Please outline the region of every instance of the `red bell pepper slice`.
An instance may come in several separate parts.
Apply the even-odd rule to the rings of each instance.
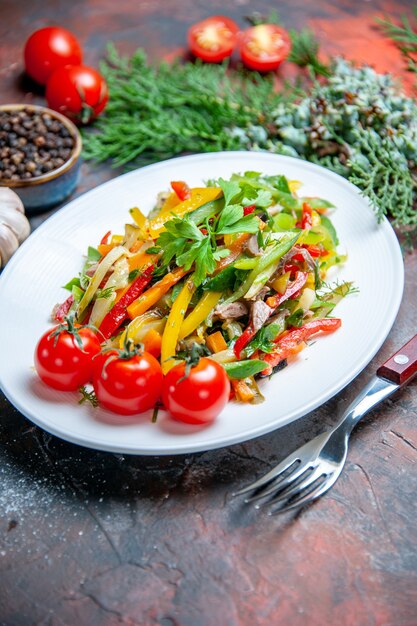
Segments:
[[[182,181],[171,181],[171,186],[173,190],[176,194],[179,199],[179,200],[183,201],[189,199],[191,196],[191,191],[189,187],[186,182]]]
[[[302,206],[302,209],[301,220],[297,222],[296,226],[302,228],[303,230],[312,228],[312,209],[310,205],[306,202],[304,202]]]
[[[256,205],[252,204],[254,205],[251,205],[244,207],[243,212],[244,212],[244,216],[251,214],[255,211],[256,207]]]
[[[117,330],[123,322],[128,317],[127,308],[133,301],[137,299],[147,286],[151,280],[154,269],[154,265],[150,264],[139,277],[137,277],[128,290],[105,316],[99,328],[99,330],[105,340],[114,335]]]
[[[108,240],[111,234],[111,231],[108,231],[102,238],[100,242],[100,245],[106,245],[108,244]]]
[[[281,361],[291,355],[296,346],[318,332],[333,332],[341,327],[341,319],[335,318],[325,318],[321,319],[316,319],[309,322],[299,328],[293,328],[283,336],[280,337],[275,340],[276,348],[272,353],[266,354],[261,357],[268,365],[262,372],[263,375],[270,375],[273,368]]]
[[[69,312],[71,307],[74,302],[74,298],[72,294],[65,300],[65,301],[56,308],[54,315],[54,319],[59,322],[63,323]]]
[[[253,326],[251,322],[239,338],[236,341],[233,349],[235,355],[237,359],[241,359],[241,353],[251,340],[255,336],[257,331],[256,331]]]
[[[307,281],[308,273],[306,272],[297,271],[295,277],[294,281],[289,282],[285,291],[284,294],[276,294],[267,298],[266,303],[273,309],[277,308],[280,304],[289,299],[295,297]]]
[[[290,272],[291,275],[296,274],[300,271],[300,267],[294,263],[289,263],[284,265],[284,272]]]

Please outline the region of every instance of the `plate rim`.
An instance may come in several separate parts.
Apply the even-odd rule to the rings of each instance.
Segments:
[[[0,367],[0,388],[5,396],[22,415],[47,432],[63,440],[95,450],[134,455],[154,456],[186,454],[217,449],[244,442],[268,434],[304,417],[321,406],[343,389],[363,371],[384,343],[392,328],[402,302],[404,287],[404,265],[397,236],[388,219],[384,216],[379,225],[385,231],[385,235],[394,242],[395,258],[400,274],[397,281],[395,306],[390,308],[390,316],[385,326],[386,331],[373,342],[372,346],[352,370],[309,405],[307,411],[294,416],[295,410],[280,421],[279,425],[269,423],[260,427],[256,426],[243,434],[239,432],[225,436],[221,435],[202,445],[197,443],[176,443],[174,449],[170,446],[163,446],[152,448],[142,448],[138,445],[113,445],[106,440],[95,437],[93,442],[86,437],[57,428],[49,424],[46,427],[41,418],[22,405],[19,399],[10,389],[6,389],[2,380],[2,372]],[[0,293],[4,282],[25,253],[26,248],[31,245],[33,241],[42,236],[43,230],[60,218],[62,212],[69,213],[77,208],[77,204],[81,197],[85,199],[117,181],[151,170],[156,171],[176,162],[195,161],[216,158],[242,158],[259,157],[276,158],[283,163],[288,162],[310,171],[315,170],[332,178],[340,185],[351,191],[354,190],[373,213],[370,202],[361,192],[359,188],[338,174],[317,164],[297,158],[263,151],[219,151],[176,157],[138,168],[110,179],[75,198],[56,211],[41,224],[19,248],[0,274]]]

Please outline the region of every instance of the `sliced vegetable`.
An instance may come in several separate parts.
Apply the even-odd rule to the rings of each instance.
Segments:
[[[211,201],[215,200],[222,196],[222,190],[219,188],[207,187],[205,188],[195,188],[191,189],[191,197],[188,199],[181,202],[175,206],[175,216],[181,218],[188,213]],[[164,229],[165,223],[173,218],[172,207],[168,208],[164,207],[153,220],[149,221],[148,228],[150,235],[155,240]]]
[[[187,183],[183,181],[171,181],[171,186],[173,190],[176,194],[180,201],[183,201],[188,199],[191,198],[191,191]]]
[[[247,360],[243,360],[229,363],[224,363],[223,366],[229,378],[238,379],[244,379],[255,375],[265,369],[265,362],[261,360],[251,359]]]
[[[188,336],[205,320],[220,300],[222,293],[220,292],[209,291],[204,294],[191,313],[185,319],[180,329],[179,335],[179,339],[182,339]]]
[[[85,311],[105,276],[115,262],[122,256],[126,254],[126,249],[122,246],[118,246],[110,251],[100,262],[77,308],[77,316],[79,320],[82,320]]]
[[[145,335],[143,339],[144,350],[156,358],[159,358],[161,351],[162,337],[160,333],[154,328],[150,328]]]
[[[127,309],[129,317],[132,319],[144,313],[153,306],[187,273],[181,268],[179,268],[165,275],[160,281],[156,283],[149,289],[132,303]]]
[[[206,340],[206,344],[209,349],[212,353],[219,353],[227,350],[227,344],[221,332],[217,331],[207,336]]]
[[[287,287],[284,294],[276,294],[267,298],[266,303],[273,309],[277,308],[281,304],[285,301],[295,296],[300,291],[307,281],[308,273],[306,272],[297,271],[295,275],[295,280],[287,282]]]
[[[151,280],[154,266],[150,265],[132,284],[129,289],[119,301],[114,306],[105,317],[100,325],[99,330],[103,337],[106,339],[114,335],[120,326],[128,317],[127,308],[144,290]]]
[[[256,265],[242,284],[235,292],[235,293],[225,300],[225,303],[233,302],[244,296],[248,291],[254,282],[257,281],[258,286],[263,284],[258,281],[258,275],[262,273],[266,268],[279,261],[292,247],[296,242],[298,238],[298,234],[293,235],[292,232],[289,236],[283,237],[283,240],[272,244],[266,249],[264,254],[260,257],[259,257]],[[263,274],[263,279],[267,280]]]
[[[131,339],[134,344],[143,343],[147,334],[151,329],[156,331],[160,334],[162,334],[166,324],[166,317],[157,309],[152,309],[135,318],[133,321],[131,321],[122,334],[119,341],[119,348],[123,350],[127,340]]]
[[[245,380],[232,380],[231,383],[237,399],[242,402],[248,403],[254,400],[255,396],[255,392],[248,384]]]
[[[290,331],[283,336],[278,338],[275,343],[276,345],[274,352],[263,356],[263,360],[268,364],[262,373],[265,375],[269,375],[274,367],[281,361],[291,355],[300,343],[304,342],[313,335],[319,332],[323,332],[328,333],[333,332],[341,327],[341,320],[336,318],[327,318],[323,319],[316,319],[309,322],[299,328],[294,329]]]
[[[161,364],[163,373],[165,374],[176,364],[174,359],[176,352],[176,348],[179,337],[180,329],[190,302],[195,290],[195,286],[191,277],[185,283],[180,293],[173,304],[169,315],[167,321],[162,339],[161,352]]]

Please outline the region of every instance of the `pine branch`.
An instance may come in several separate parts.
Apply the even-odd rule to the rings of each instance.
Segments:
[[[409,71],[417,72],[417,63],[415,56],[417,53],[417,34],[416,27],[413,28],[408,17],[404,15],[401,18],[401,23],[397,24],[389,19],[376,19],[385,35],[393,41],[401,52],[408,63],[408,67]],[[414,16],[417,18],[417,7],[413,7]]]
[[[318,57],[319,43],[312,31],[308,29],[302,29],[301,31],[291,30],[290,35],[292,43],[291,51],[288,60],[296,64],[301,67],[309,67],[317,75],[321,75],[327,77],[331,74],[329,67],[321,62]]]

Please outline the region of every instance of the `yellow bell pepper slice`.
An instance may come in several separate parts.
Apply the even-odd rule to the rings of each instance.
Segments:
[[[192,312],[187,317],[184,321],[180,329],[179,335],[179,339],[183,339],[192,333],[207,317],[212,310],[217,304],[222,294],[221,292],[215,292],[207,291],[202,297]]]
[[[153,239],[157,238],[164,229],[165,223],[173,218],[174,214],[181,218],[188,213],[202,206],[208,202],[215,200],[222,196],[222,191],[220,188],[209,187],[205,188],[195,188],[191,189],[191,197],[184,201],[180,202],[174,207],[169,207],[164,205],[158,215],[153,219],[148,222],[148,230],[150,235]]]
[[[312,210],[311,219],[312,217],[312,226],[313,228],[320,225],[321,223],[321,218],[318,212],[314,210]]]
[[[295,194],[299,190],[303,183],[297,180],[289,180],[288,183],[289,188],[291,192],[291,193]]]
[[[173,190],[172,192],[170,192],[162,206],[160,210],[160,212],[169,213],[181,202],[180,198],[177,195]]]
[[[180,329],[186,312],[196,288],[191,277],[185,283],[182,289],[174,302],[167,320],[162,338],[161,351],[161,364],[164,375],[176,364],[174,358],[176,351],[176,347],[178,342]]]
[[[289,280],[290,276],[290,272],[286,272],[278,278],[273,281],[271,285],[275,291],[282,295],[285,293]]]
[[[142,230],[145,226],[147,219],[146,217],[138,207],[134,207],[129,210],[129,212],[137,226]]]

